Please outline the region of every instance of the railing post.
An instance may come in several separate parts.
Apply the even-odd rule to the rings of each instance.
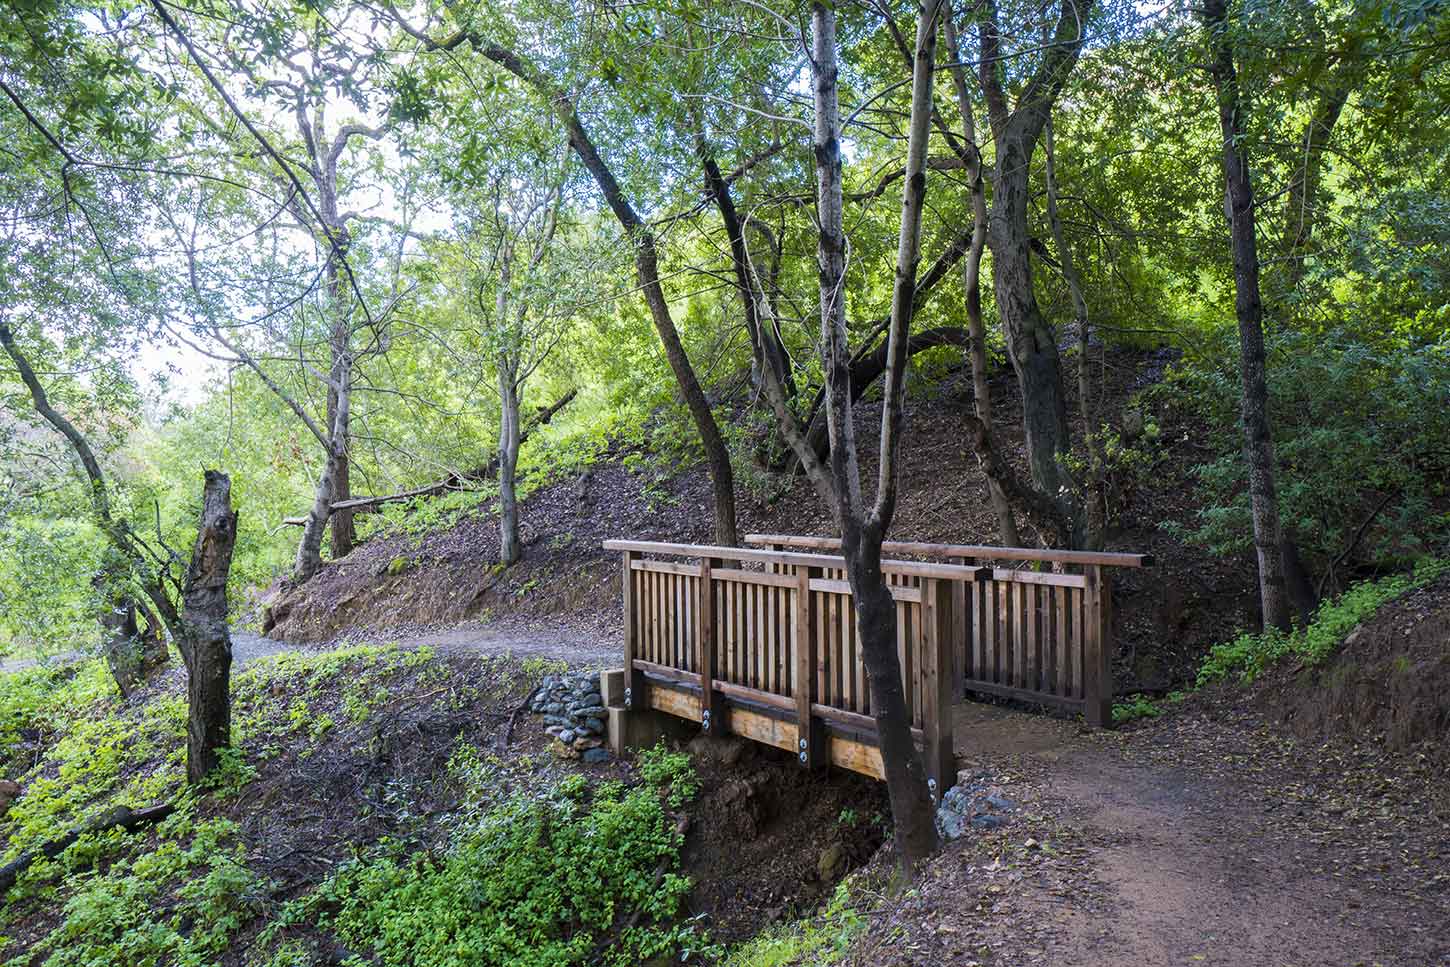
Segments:
[[[795,689],[798,732],[797,752],[801,765],[812,770],[823,769],[830,763],[823,722],[812,714],[812,706],[817,696],[817,629],[819,618],[810,590],[810,580],[821,573],[821,568],[798,566],[794,568],[797,577],[795,623]]]
[[[1110,727],[1113,695],[1111,664],[1112,646],[1110,581],[1102,565],[1089,565],[1084,568],[1084,690],[1085,716],[1089,725],[1096,728]]]
[[[713,686],[717,676],[716,622],[712,581],[712,572],[717,563],[716,559],[706,558],[701,561],[696,613],[698,617],[697,640],[700,646],[700,672],[701,688],[700,701],[702,730],[707,734],[718,737],[727,734],[727,725],[724,714],[725,707]]]
[[[954,782],[956,773],[952,716],[956,677],[954,669],[954,631],[952,582],[934,578],[923,580],[923,629],[921,634],[923,682],[923,719],[925,764],[934,800],[938,801]]]
[[[954,700],[961,700],[965,695],[965,682],[972,655],[972,626],[971,622],[972,602],[970,596],[976,593],[976,582],[952,581],[953,630],[953,641],[955,648],[954,677]],[[951,563],[966,567],[972,559],[965,557],[951,558]]]
[[[646,708],[646,696],[644,692],[644,675],[635,666],[638,641],[638,629],[636,617],[637,603],[634,599],[633,563],[640,556],[634,551],[623,551],[622,556],[623,611],[625,655],[624,680],[624,704],[627,709]]]

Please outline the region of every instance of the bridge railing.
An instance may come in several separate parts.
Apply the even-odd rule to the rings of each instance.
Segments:
[[[1151,555],[890,541],[883,544],[883,553],[970,565],[976,563],[994,563],[980,583],[954,587],[953,612],[961,617],[951,626],[956,694],[976,692],[1059,706],[1083,713],[1089,724],[1102,728],[1110,723],[1113,689],[1110,661],[1113,651],[1111,569],[1151,567]],[[751,534],[745,543],[779,551],[838,552],[840,539],[776,534]]]
[[[611,540],[604,547],[622,553],[626,707],[654,709],[697,721],[712,734],[731,732],[794,752],[805,766],[820,767],[830,763],[883,778],[876,727],[844,561],[838,554]],[[954,780],[951,706],[960,692],[955,643],[962,639],[963,602],[977,598],[977,584],[989,577],[989,568],[932,562],[889,560],[882,563],[897,609],[897,645],[903,688],[915,738],[924,752],[929,776],[939,793]]]

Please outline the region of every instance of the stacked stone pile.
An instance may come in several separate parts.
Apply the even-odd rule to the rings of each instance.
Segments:
[[[939,833],[947,840],[958,839],[969,828],[985,831],[1001,828],[1010,822],[1009,815],[1017,810],[1017,804],[1003,795],[1001,788],[990,773],[983,772],[972,775],[965,772],[958,775],[958,784],[948,790],[938,808],[936,821]]]
[[[605,745],[608,716],[600,689],[599,672],[550,675],[544,678],[530,706],[530,712],[543,717],[547,732],[555,738],[554,752],[562,758],[581,758],[586,762],[602,762],[610,757]]]

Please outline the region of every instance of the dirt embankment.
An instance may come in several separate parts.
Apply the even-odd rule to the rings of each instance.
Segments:
[[[711,538],[711,490],[704,468],[697,466],[675,473],[616,447],[583,474],[551,483],[529,496],[522,513],[526,558],[508,570],[497,569],[497,521],[491,513],[479,513],[423,537],[397,535],[373,538],[299,588],[271,596],[269,635],[295,642],[325,641],[366,629],[434,629],[464,621],[546,623],[594,640],[612,638],[618,623],[618,561],[600,545],[613,537],[708,543]],[[1195,509],[1189,468],[1205,457],[1198,427],[1163,425],[1155,440],[1140,439],[1141,460],[1113,475],[1111,548],[1152,553],[1158,562],[1152,570],[1123,572],[1116,577],[1118,661],[1117,680],[1124,691],[1163,692],[1187,678],[1208,645],[1255,621],[1250,561],[1214,559],[1164,533],[1162,522],[1189,519]],[[901,495],[891,534],[896,538],[963,543],[998,543],[983,480],[961,430],[960,416],[972,407],[969,375],[956,371],[932,391],[910,400],[901,460]],[[805,480],[740,473],[737,508],[742,532],[832,533],[831,515]],[[1112,352],[1097,409],[1109,423],[1121,423],[1132,394],[1160,378],[1169,359],[1164,353]],[[993,379],[996,443],[1024,472],[1019,398],[1010,372]],[[869,479],[877,427],[870,407],[863,407],[857,429]]]
[[[1318,668],[1286,668],[1271,676],[1261,694],[1265,709],[1276,715],[1298,736],[1309,741],[1336,740],[1374,741],[1393,753],[1413,752],[1450,768],[1450,574],[1385,605],[1373,617],[1351,632],[1331,660]]]

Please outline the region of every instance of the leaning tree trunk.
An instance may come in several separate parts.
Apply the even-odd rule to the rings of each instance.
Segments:
[[[1254,199],[1244,135],[1247,103],[1239,87],[1228,25],[1226,0],[1205,0],[1202,13],[1212,49],[1212,72],[1217,95],[1222,142],[1222,163],[1225,175],[1225,211],[1229,226],[1233,259],[1238,327],[1240,336],[1241,406],[1245,457],[1248,473],[1254,542],[1258,563],[1260,594],[1264,627],[1289,628],[1290,612],[1285,583],[1281,527],[1275,481],[1276,460],[1268,413],[1265,346],[1259,280]]]
[[[230,477],[218,471],[206,470],[201,520],[183,590],[183,612],[184,636],[177,641],[188,669],[188,721],[187,772],[189,782],[199,782],[217,766],[219,750],[230,745],[230,712],[229,681],[232,653],[229,631],[226,587],[236,538],[238,515],[231,509]]]
[[[714,493],[714,527],[716,544],[733,546],[738,543],[733,474],[728,447],[675,325],[659,276],[658,253],[653,233],[634,208],[588,133],[571,98],[533,65],[513,51],[484,42],[465,32],[449,41],[429,46],[446,50],[470,38],[479,52],[525,82],[546,98],[568,134],[569,145],[589,173],[634,247],[637,278],[679,391],[698,431]]]

